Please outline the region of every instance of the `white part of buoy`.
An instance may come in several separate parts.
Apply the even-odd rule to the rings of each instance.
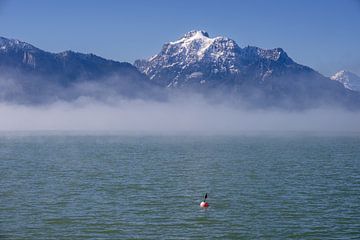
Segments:
[[[200,203],[200,207],[205,208],[209,207],[209,204],[208,203],[203,201],[203,202]]]

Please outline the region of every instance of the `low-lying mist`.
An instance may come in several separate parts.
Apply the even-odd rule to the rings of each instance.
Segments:
[[[162,102],[138,100],[114,100],[106,103],[88,98],[83,98],[70,102],[58,102],[47,105],[33,106],[5,103],[0,103],[0,131],[97,131],[137,133],[160,133],[165,134],[169,133],[208,134],[236,134],[246,132],[262,131],[277,132],[294,131],[315,132],[360,132],[360,112],[352,112],[340,109],[320,108],[302,111],[266,110],[253,110],[236,108],[223,104],[214,105],[208,103],[201,98],[188,96],[184,98],[180,98],[167,102]]]

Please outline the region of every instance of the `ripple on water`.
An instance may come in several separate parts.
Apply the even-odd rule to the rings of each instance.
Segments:
[[[300,239],[360,239],[360,136],[303,136],[299,135],[277,136],[198,137],[174,136],[153,137],[129,136],[59,136],[26,136],[0,137],[0,238],[17,239],[177,239],[285,239],[289,238]],[[210,208],[200,209],[199,204],[205,192],[209,195]]]

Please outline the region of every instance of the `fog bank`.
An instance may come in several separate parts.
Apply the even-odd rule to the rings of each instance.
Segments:
[[[250,131],[310,131],[333,132],[360,132],[360,113],[336,109],[317,109],[295,112],[288,112],[280,110],[245,110],[223,105],[211,105],[200,99],[191,99],[164,103],[135,100],[129,101],[122,100],[111,104],[107,104],[87,99],[83,99],[75,102],[58,102],[54,104],[43,106],[29,106],[0,103],[0,131],[112,131],[135,132],[164,133],[177,133],[181,132],[198,133],[233,134]]]

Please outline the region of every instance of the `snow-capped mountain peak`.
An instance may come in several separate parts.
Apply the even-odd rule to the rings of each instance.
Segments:
[[[345,70],[341,70],[329,78],[332,80],[334,80],[339,82],[343,84],[345,88],[356,91],[360,91],[360,77],[353,73]]]
[[[33,46],[32,45],[25,42],[20,41],[16,39],[10,39],[2,37],[0,37],[0,51],[6,51],[10,49],[18,49],[29,50],[33,50],[38,49]]]
[[[353,74],[351,72],[344,70],[343,70],[336,72],[333,76],[329,77],[333,80],[337,80],[338,81],[343,80],[347,80],[349,76],[349,74]]]
[[[207,85],[210,79],[238,78],[238,75],[244,73],[249,70],[249,65],[261,63],[261,67],[253,70],[259,71],[256,74],[261,81],[268,79],[272,73],[270,65],[279,62],[276,64],[286,64],[290,65],[294,63],[281,48],[277,48],[269,50],[253,47],[247,47],[243,48],[239,47],[235,41],[224,36],[210,37],[207,32],[199,30],[194,30],[187,33],[177,40],[165,43],[159,53],[147,60],[137,60],[134,65],[152,80],[170,87],[186,86],[191,79],[192,84],[196,82],[203,86]]]
[[[205,31],[201,30],[193,30],[187,33],[179,40],[173,43],[179,42],[185,40],[194,39],[205,38],[209,38],[209,34]]]
[[[184,60],[192,62],[200,60],[205,56],[207,52],[210,52],[209,56],[217,58],[221,56],[223,52],[229,48],[238,47],[234,41],[224,37],[219,37],[211,38],[207,32],[199,30],[194,30],[185,34],[183,37],[176,41],[170,42],[164,45],[162,53],[167,54],[182,56],[187,56]]]
[[[215,40],[214,38],[210,38],[207,32],[203,31],[198,31],[194,30],[187,33],[180,39],[176,41],[172,42],[170,42],[168,46],[171,48],[173,47],[187,54],[191,54],[194,56],[198,55],[197,56],[201,59],[204,55],[205,51],[213,44]]]

